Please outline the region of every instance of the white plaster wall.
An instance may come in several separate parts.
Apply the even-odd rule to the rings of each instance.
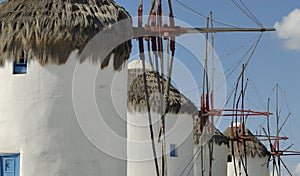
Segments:
[[[193,171],[193,140],[191,131],[193,127],[193,123],[192,116],[187,114],[181,115],[168,114],[166,117],[166,146],[168,154],[167,155],[167,165],[168,175],[176,176],[177,175],[187,175],[192,176],[194,172]],[[156,175],[155,164],[154,164],[151,140],[147,113],[129,113],[128,111],[127,116],[128,123],[127,126],[127,133],[128,137],[127,150],[128,161],[127,174],[129,176],[151,176]],[[156,150],[158,155],[159,168],[161,174],[161,143],[158,143],[158,135],[160,123],[159,119],[159,115],[155,113],[151,113],[153,121],[152,119],[153,128],[155,139]],[[170,157],[169,152],[170,148],[170,144],[175,144],[177,148],[177,157]]]
[[[222,145],[214,144],[213,150],[214,154],[213,152],[212,172],[212,175],[215,176],[223,176],[227,171],[227,158],[228,148],[226,144],[220,144]]]
[[[213,176],[224,176],[225,173],[227,173],[227,157],[228,149],[227,145],[223,143],[220,145],[213,143],[213,154],[212,161],[211,172]],[[209,147],[206,143],[203,147],[203,158],[204,162],[203,169],[204,176],[209,176],[210,164]],[[195,176],[197,175],[201,175],[202,173],[201,154],[201,150],[199,145],[195,145],[194,153],[198,156],[195,160]]]
[[[21,167],[20,172],[21,176],[83,176],[97,176],[101,175],[124,176],[126,173],[126,161],[121,160],[110,156],[100,150],[88,140],[81,129],[75,116],[72,98],[72,84],[74,68],[76,64],[77,56],[75,51],[70,56],[67,63],[62,65],[53,65],[49,64],[43,67],[33,60],[29,62],[27,74],[21,75],[12,75],[12,69],[13,67],[11,62],[6,62],[5,66],[0,68],[0,153],[21,153]],[[104,81],[96,84],[102,88],[96,97],[99,106],[105,106],[107,111],[105,114],[105,118],[122,116],[126,117],[126,104],[124,101],[124,107],[117,112],[107,107],[112,107],[112,101],[101,101],[109,99],[111,88],[108,81]],[[120,84],[118,90],[118,95],[122,99],[126,100],[127,90],[127,85]],[[117,131],[126,136],[126,125],[111,121],[111,124],[117,126]],[[115,72],[110,64],[106,71],[105,79],[109,80],[113,77]],[[126,156],[126,141],[120,145],[115,147]],[[117,73],[121,79],[127,80],[127,69],[122,69],[124,70]],[[113,145],[113,141],[104,138],[103,142]],[[98,115],[86,112],[86,117]],[[99,67],[99,64],[90,67]],[[99,76],[103,71],[99,71]]]
[[[248,155],[247,160],[247,167],[248,175],[250,175],[269,176],[270,174],[268,164],[268,156],[264,157],[258,157],[260,156],[252,157]],[[233,162],[228,162],[228,169],[227,176],[235,176],[234,162],[232,161]],[[241,173],[241,176],[246,176],[245,172],[242,165],[239,167],[238,160],[239,162],[239,158],[235,157],[237,172],[237,174]]]

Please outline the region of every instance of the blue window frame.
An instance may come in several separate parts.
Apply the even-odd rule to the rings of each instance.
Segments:
[[[0,171],[0,176],[20,176],[20,154],[0,154],[0,166],[1,164]]]
[[[176,150],[176,145],[174,144],[170,144],[170,157],[178,157],[177,148]]]
[[[27,72],[27,61],[23,60],[25,59],[20,59],[19,61],[15,61],[13,67],[13,74],[26,74]]]

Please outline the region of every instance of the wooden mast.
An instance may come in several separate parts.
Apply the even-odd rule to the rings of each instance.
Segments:
[[[167,167],[166,148],[165,127],[165,112],[166,108],[164,104],[162,103],[163,101],[161,100],[161,108],[163,109],[161,119],[161,127],[160,129],[162,133],[162,176],[167,176]],[[161,73],[163,78],[161,82],[161,92],[164,96],[165,94],[165,89],[164,70],[164,64],[163,45],[163,34],[160,30],[157,36],[158,36],[158,54],[161,60]],[[159,28],[163,27],[162,20],[163,13],[162,12],[162,0],[159,0],[158,5],[157,13],[158,15],[158,28]],[[163,95],[163,100],[165,100],[164,97]]]
[[[276,85],[276,136],[278,139],[279,135],[279,113],[278,98],[278,82]],[[277,156],[278,162],[278,172],[279,170],[278,176],[281,176],[281,162],[280,155]],[[280,140],[275,140],[275,144],[278,150],[280,149],[280,143],[279,145]]]
[[[171,36],[178,36],[186,34],[206,33],[217,33],[236,32],[263,32],[274,31],[277,29],[273,28],[186,28],[178,26],[170,27],[151,27],[147,26],[143,28],[141,28],[133,27],[133,34],[139,36],[152,36],[150,35],[158,36],[159,33],[163,33],[165,32],[169,34]]]
[[[148,118],[150,131],[152,148],[153,155],[156,169],[156,175],[159,176],[160,176],[159,171],[157,157],[155,145],[154,140],[154,135],[152,123],[151,109],[149,102],[149,95],[148,91],[146,74],[145,65],[145,60],[144,47],[143,38],[141,37],[139,37],[139,52],[141,60],[142,60],[143,68],[144,85],[145,89],[146,101],[148,114]],[[142,15],[143,11],[143,5],[142,0],[141,0],[138,9],[138,13],[139,17],[138,21],[138,25],[140,28],[142,27],[143,19]]]
[[[210,33],[211,37],[210,39],[211,53],[211,58],[212,62],[211,67],[211,84],[210,101],[210,108],[213,109],[214,109],[214,33]],[[214,146],[214,142],[213,140],[207,144],[209,144],[209,176],[212,176],[213,152]],[[210,117],[210,130],[209,130],[211,135],[213,136],[215,131],[214,120],[214,116],[212,115],[208,117]],[[210,23],[210,28],[213,28],[213,17],[212,12],[211,10],[209,19]]]

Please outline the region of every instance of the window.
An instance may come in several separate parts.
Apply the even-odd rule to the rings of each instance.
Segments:
[[[13,74],[26,74],[27,72],[27,61],[23,60],[25,59],[20,59],[19,61],[15,61],[13,67]]]
[[[176,145],[174,144],[170,144],[170,157],[178,157],[177,148],[176,150]]]
[[[24,59],[25,54],[23,50],[20,57],[17,61],[16,59],[13,65],[13,74],[26,74],[27,72],[27,60]]]
[[[232,162],[232,156],[229,154],[227,157],[227,162]]]
[[[1,164],[0,171],[0,176],[19,176],[20,170],[20,154],[0,154],[0,166]]]

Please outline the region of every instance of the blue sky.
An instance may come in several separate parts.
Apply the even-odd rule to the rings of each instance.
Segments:
[[[280,105],[282,103],[281,119],[285,118],[290,111],[292,115],[286,124],[281,134],[290,137],[289,141],[283,142],[282,148],[286,147],[293,143],[293,149],[300,151],[300,137],[298,136],[300,121],[300,110],[299,106],[300,94],[300,82],[297,78],[300,73],[300,46],[300,34],[296,32],[300,30],[300,14],[296,13],[294,10],[300,7],[300,2],[293,0],[277,0],[267,1],[255,0],[247,1],[243,1],[258,20],[266,27],[274,27],[275,23],[278,22],[279,32],[274,32],[264,33],[262,38],[247,69],[247,74],[246,78],[250,78],[246,100],[246,106],[250,108],[265,111],[268,98],[271,98],[271,111],[275,113],[275,102],[274,87],[277,82],[280,87]],[[241,27],[259,27],[247,17],[229,0],[208,1],[204,0],[173,0],[173,4],[175,17],[195,27],[205,27],[205,19],[182,6],[179,2],[183,3],[194,10],[204,15],[208,15],[213,10],[214,18],[225,23]],[[221,57],[226,55],[239,48],[249,41],[258,36],[258,33],[233,33],[231,34],[217,34],[215,40],[215,51],[218,55],[225,70],[229,69],[232,64],[240,60],[249,47],[253,42],[242,49],[226,57]],[[138,0],[116,0],[117,3],[124,7],[133,16],[137,15]],[[295,157],[283,158],[295,175],[300,175],[300,165],[296,168],[298,163],[300,163],[300,157]],[[266,119],[262,117],[258,117],[258,119],[248,121],[250,126],[259,131],[259,125],[266,125]],[[241,69],[239,68],[232,75],[228,77],[228,86],[232,85]],[[224,120],[220,126],[223,130],[229,124],[229,120]],[[149,11],[149,4],[150,0],[144,2],[145,13]],[[289,20],[282,22],[284,17],[289,15],[293,10],[296,14],[290,16]],[[178,57],[187,56],[184,52],[176,50]],[[137,43],[133,39],[133,52],[136,52]],[[167,1],[163,0],[166,13],[168,13],[167,8]],[[275,121],[271,119],[271,127],[275,127]],[[286,100],[281,100],[284,90],[285,94]],[[222,25],[214,24],[217,27]],[[286,101],[288,105],[285,105]]]

